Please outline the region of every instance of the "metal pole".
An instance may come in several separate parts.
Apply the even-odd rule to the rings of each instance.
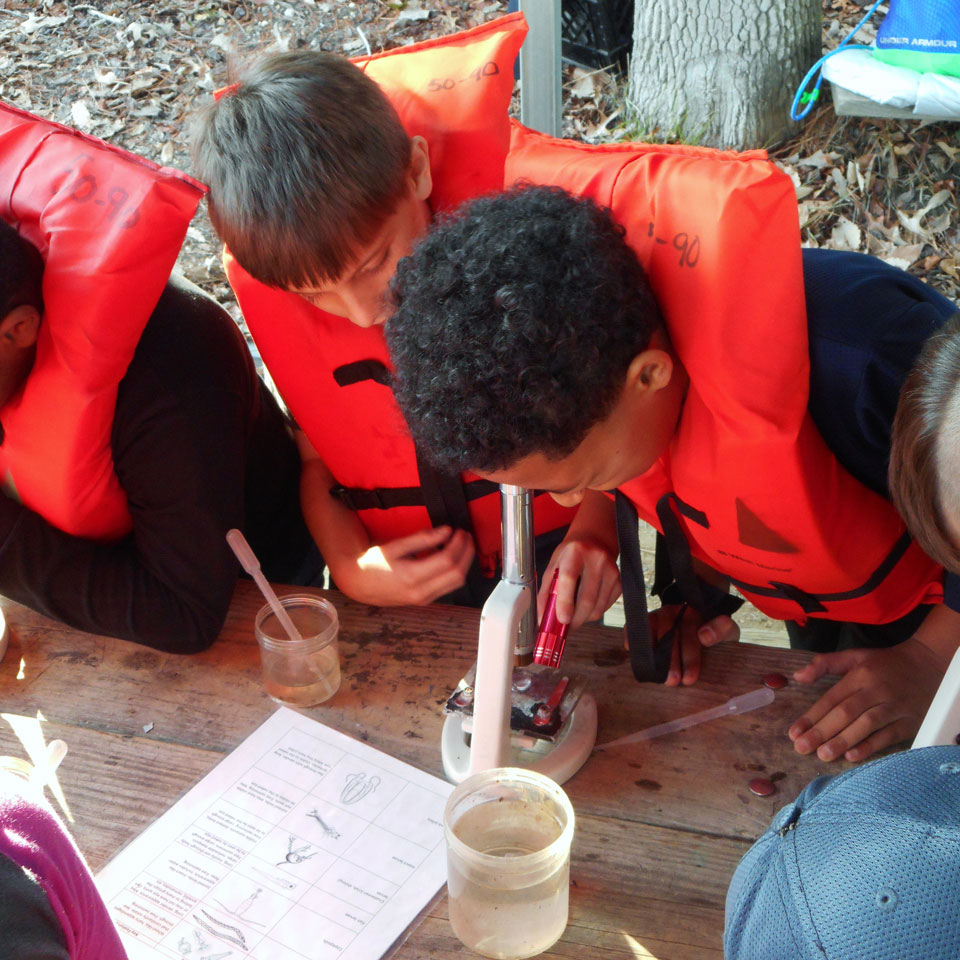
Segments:
[[[520,622],[514,648],[515,661],[519,666],[531,662],[537,625],[536,620],[535,562],[534,549],[532,495],[527,489],[518,486],[501,484],[502,562],[502,579],[523,587],[530,594],[530,603]]]
[[[520,52],[520,96],[521,122],[526,126],[558,138],[562,129],[561,116],[562,100],[561,77],[561,0],[520,0],[520,9],[528,22],[529,32]]]
[[[520,0],[519,6],[527,21],[529,32],[520,52],[520,85],[521,123],[552,136],[560,136],[562,99],[561,78],[561,29],[560,0]],[[523,586],[530,592],[530,606],[521,621],[515,648],[515,661],[519,666],[531,662],[537,626],[536,617],[536,578],[531,494],[522,487],[501,484],[503,572],[503,579]]]

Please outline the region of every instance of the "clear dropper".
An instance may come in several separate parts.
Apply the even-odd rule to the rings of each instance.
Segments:
[[[262,573],[259,561],[240,529],[232,528],[226,535],[226,540],[243,568],[253,579],[261,591],[282,626],[289,636],[291,640],[302,641],[302,637],[270,585]]]
[[[745,713],[772,703],[776,697],[774,691],[766,687],[762,687],[747,693],[737,696],[718,706],[654,726],[645,729],[596,746],[595,750],[599,751],[630,743],[649,740],[705,722],[727,716]]]

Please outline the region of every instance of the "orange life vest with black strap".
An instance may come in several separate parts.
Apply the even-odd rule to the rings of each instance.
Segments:
[[[864,623],[892,622],[921,604],[942,601],[942,570],[912,542],[892,504],[857,481],[839,465],[808,415],[809,363],[801,253],[794,191],[790,180],[758,151],[740,154],[685,147],[635,144],[593,146],[548,138],[515,125],[505,180],[554,184],[610,207],[647,272],[663,312],[674,349],[689,374],[690,384],[677,432],[667,451],[650,470],[620,488],[644,519],[659,529],[677,522],[696,557],[729,576],[750,601],[771,617],[805,622],[808,616]]]
[[[383,543],[444,521],[472,528],[484,572],[493,573],[501,547],[499,498],[496,485],[475,477],[439,478],[421,462],[389,386],[390,365],[381,328],[361,328],[342,318],[317,309],[298,296],[254,281],[225,249],[224,267],[262,358],[295,419],[339,484],[334,493],[356,512],[374,543]],[[383,87],[410,135],[423,135],[429,146],[433,187],[430,201],[433,212],[448,209],[473,196],[501,189],[509,136],[508,108],[513,86],[512,65],[527,29],[521,15],[514,14],[465,32],[354,61]],[[535,532],[550,531],[569,523],[572,513],[545,495],[537,498],[534,513]],[[459,517],[450,504],[456,499],[447,479],[465,495],[468,517]]]
[[[43,282],[44,313],[39,331],[34,364],[22,390],[0,409],[0,472],[5,490],[60,530],[89,539],[114,540],[131,531],[127,500],[114,471],[110,441],[118,385],[127,370],[144,327],[160,297],[204,188],[192,179],[63,126],[0,103],[0,216],[37,247],[45,262]]]

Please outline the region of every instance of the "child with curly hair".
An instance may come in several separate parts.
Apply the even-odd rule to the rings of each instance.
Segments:
[[[396,396],[414,436],[432,460],[446,469],[470,469],[492,480],[551,491],[561,503],[575,504],[590,492],[617,491],[620,503],[642,503],[646,487],[687,463],[702,499],[692,503],[669,491],[656,509],[671,551],[674,574],[691,561],[708,582],[728,577],[762,609],[770,599],[809,615],[788,626],[794,645],[821,651],[795,679],[809,683],[828,673],[843,677],[787,731],[799,752],[859,760],[915,733],[960,637],[960,591],[948,576],[946,604],[928,605],[939,590],[941,571],[907,537],[889,502],[887,485],[890,433],[901,387],[926,339],[937,332],[956,309],[949,301],[905,272],[860,254],[804,250],[802,264],[809,357],[787,358],[790,397],[800,398],[802,427],[756,455],[761,468],[745,476],[732,454],[750,437],[773,438],[781,387],[771,383],[762,337],[745,353],[696,314],[684,326],[661,312],[642,266],[608,211],[555,187],[528,187],[475,201],[437,226],[399,267],[394,283],[397,311],[387,326]],[[700,648],[738,634],[727,613],[707,610],[687,594],[670,598],[649,618],[653,638],[678,635],[663,665],[667,684],[694,683],[700,672]],[[892,532],[876,571],[850,591],[845,579],[881,523]],[[843,604],[868,601],[873,620],[861,623],[843,615]],[[762,570],[751,583],[742,581],[744,556]],[[805,500],[790,501],[786,492],[796,474]],[[787,337],[786,321],[765,336]],[[763,394],[779,397],[768,409]],[[756,389],[739,389],[746,376]],[[570,580],[561,585],[569,604]]]

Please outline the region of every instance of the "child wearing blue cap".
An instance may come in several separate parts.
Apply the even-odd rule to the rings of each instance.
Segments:
[[[894,754],[834,777],[820,777],[810,783],[793,803],[783,808],[737,867],[727,895],[724,946],[725,960],[851,960],[862,957],[872,960],[939,960],[960,955],[960,746],[934,746]]]

